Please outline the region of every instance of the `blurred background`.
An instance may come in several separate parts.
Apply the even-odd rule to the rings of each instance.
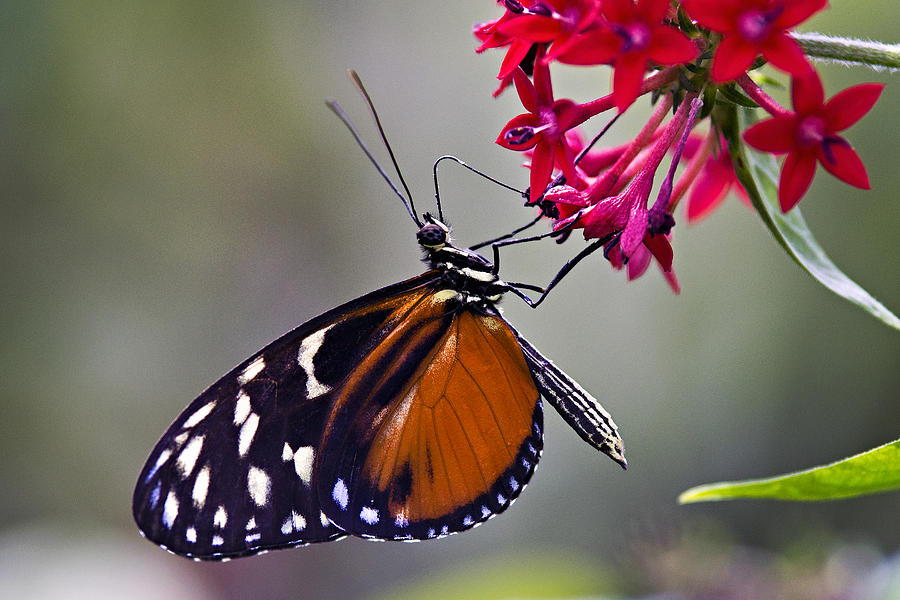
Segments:
[[[504,313],[532,342],[605,403],[621,429],[630,462],[627,473],[588,447],[550,410],[542,465],[514,509],[474,531],[430,544],[374,544],[355,539],[221,564],[196,564],[167,554],[139,537],[129,511],[134,480],[154,443],[184,406],[222,373],[285,331],[341,302],[420,272],[413,225],[323,100],[338,97],[374,148],[379,144],[368,114],[344,72],[355,67],[371,91],[422,212],[430,208],[433,158],[448,152],[520,188],[528,184],[521,157],[492,144],[498,132],[522,108],[512,92],[491,100],[501,53],[475,56],[471,25],[501,14],[493,2],[389,2],[163,2],[5,3],[0,21],[0,175],[2,185],[0,326],[0,597],[379,598],[415,597],[900,598],[898,494],[814,504],[747,502],[677,506],[677,493],[697,483],[774,474],[835,460],[899,437],[900,335],[824,289],[788,259],[757,219],[733,197],[701,225],[675,227],[675,268],[684,291],[675,297],[654,268],[632,284],[597,255],[579,266],[536,312],[509,298]],[[861,193],[821,172],[801,208],[822,245],[838,265],[895,312],[900,310],[900,263],[897,252],[900,85],[897,76],[823,65],[828,95],[863,80],[890,82],[879,104],[848,136],[869,168],[873,191]],[[442,175],[444,207],[462,245],[511,230],[532,216],[514,195],[451,166]],[[897,42],[894,0],[869,0],[866,5],[836,0],[805,29]],[[517,281],[544,282],[583,245],[575,235],[567,245],[533,244],[505,252],[502,276]],[[582,101],[607,93],[609,70],[555,67],[556,94]],[[642,100],[613,131],[610,143],[630,139],[648,112]]]

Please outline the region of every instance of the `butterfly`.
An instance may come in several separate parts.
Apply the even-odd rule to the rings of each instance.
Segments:
[[[423,540],[439,538],[474,527],[508,508],[528,483],[542,454],[543,426],[542,398],[548,400],[583,439],[625,467],[622,441],[613,420],[600,403],[538,351],[505,320],[496,306],[503,294],[516,288],[500,279],[493,263],[475,251],[453,245],[448,225],[428,213],[420,221],[410,209],[419,227],[416,238],[429,268],[418,276],[377,290],[331,310],[295,328],[242,362],[200,395],[178,417],[155,446],[139,476],[133,498],[133,515],[143,535],[170,552],[192,558],[220,560],[353,536],[382,540]]]

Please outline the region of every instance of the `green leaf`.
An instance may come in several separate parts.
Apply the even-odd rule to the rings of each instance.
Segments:
[[[753,121],[753,111],[724,105],[717,117],[727,141],[737,177],[747,192],[757,212],[774,237],[781,245],[792,259],[823,285],[839,296],[855,304],[890,327],[900,330],[900,319],[839,269],[828,257],[809,229],[797,207],[785,214],[781,212],[778,200],[778,168],[773,156],[755,151],[744,144],[739,134]]]
[[[715,501],[740,498],[761,498],[801,501],[829,500],[900,489],[900,439],[865,452],[827,465],[807,470],[769,478],[709,484],[694,487],[682,493],[677,500],[680,504],[704,501]]]
[[[719,97],[719,100],[724,100],[736,105],[751,108],[758,108],[758,104],[751,99],[733,84],[728,84],[717,89]]]

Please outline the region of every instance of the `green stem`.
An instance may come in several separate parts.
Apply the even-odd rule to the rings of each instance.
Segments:
[[[900,70],[900,44],[886,44],[879,42],[840,37],[829,36],[817,33],[805,33],[793,32],[792,36],[797,40],[807,55],[814,58],[831,60],[850,65],[863,65],[878,70],[886,69],[891,70]]]

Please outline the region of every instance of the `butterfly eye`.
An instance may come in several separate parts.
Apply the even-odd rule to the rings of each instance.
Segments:
[[[417,233],[417,238],[420,245],[427,248],[436,249],[444,245],[447,241],[447,231],[436,223],[430,223],[423,226]]]

